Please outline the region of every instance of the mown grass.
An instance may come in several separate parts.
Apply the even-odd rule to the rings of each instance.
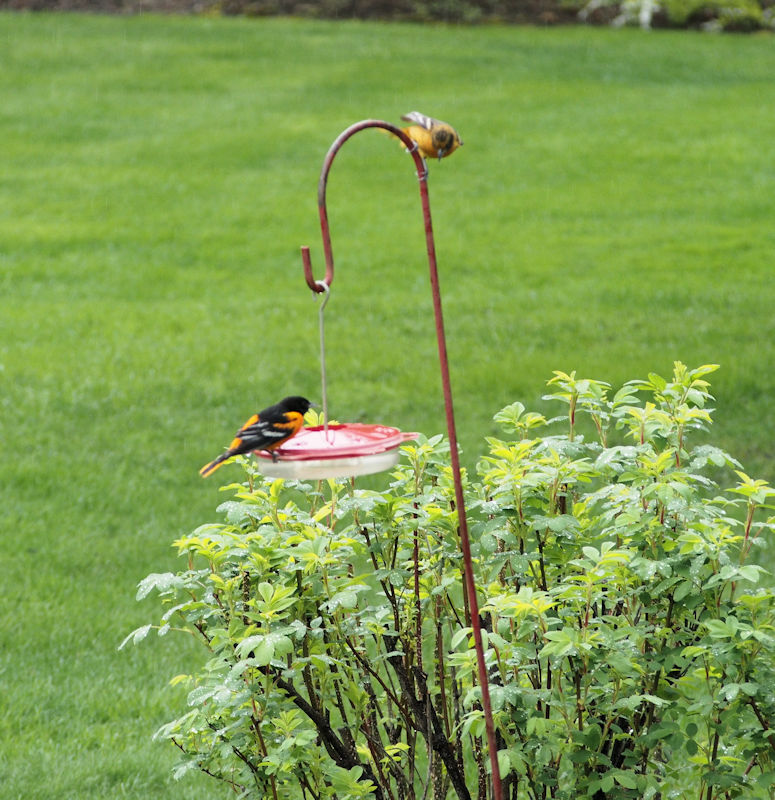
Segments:
[[[168,773],[175,754],[149,741],[153,729],[181,709],[183,697],[164,685],[194,659],[193,643],[167,641],[116,653],[122,636],[157,612],[132,598],[139,578],[174,566],[171,540],[214,516],[218,479],[203,483],[196,473],[256,407],[291,391],[318,397],[317,310],[302,280],[298,246],[310,243],[317,271],[323,273],[315,193],[322,158],[335,136],[353,121],[419,109],[456,123],[466,143],[459,154],[431,168],[431,191],[459,431],[468,465],[474,464],[495,411],[516,398],[535,408],[554,368],[617,382],[684,363],[718,362],[715,438],[756,474],[772,480],[775,322],[771,263],[775,246],[773,39],[580,29],[463,28],[278,20],[24,15],[0,14],[0,429],[0,509],[3,601],[0,605],[0,795],[10,798],[211,798],[224,793],[206,777],[175,784]],[[328,187],[337,273],[327,314],[329,401],[338,419],[380,421],[434,434],[444,427],[416,181],[410,161],[390,140],[370,131],[353,138],[337,158]]]

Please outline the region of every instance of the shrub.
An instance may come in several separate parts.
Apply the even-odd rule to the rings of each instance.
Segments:
[[[489,451],[465,486],[504,799],[767,798],[775,797],[775,637],[773,631],[773,587],[751,555],[773,534],[772,488],[747,476],[734,459],[712,444],[689,442],[711,422],[708,366],[690,370],[676,362],[674,375],[630,382],[614,393],[606,383],[555,372],[547,399],[563,404],[565,414],[550,421],[515,402],[494,417],[509,437],[487,439]],[[447,448],[440,436],[411,444],[385,491],[364,490],[347,481],[312,484],[264,480],[246,459],[247,482],[224,487],[233,496],[218,508],[226,521],[203,526],[174,543],[187,564],[181,572],[150,575],[140,583],[139,598],[156,591],[168,606],[159,623],[138,629],[124,641],[140,641],[151,631],[181,630],[201,640],[208,657],[197,673],[172,679],[188,687],[187,711],[156,733],[180,749],[179,775],[197,768],[231,785],[242,797],[376,799],[490,797],[484,728],[467,605],[461,587],[461,565]],[[721,492],[713,477],[736,470],[736,484]],[[563,425],[562,433],[536,434],[552,425]]]
[[[698,26],[733,31],[749,31],[761,29],[765,24],[762,8],[755,0],[667,0],[664,4],[665,11],[671,24],[679,27]]]

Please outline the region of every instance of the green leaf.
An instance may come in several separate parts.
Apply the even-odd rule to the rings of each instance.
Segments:
[[[147,624],[136,629],[124,638],[124,639],[118,647],[118,650],[123,649],[126,644],[131,640],[133,644],[137,644],[145,638],[153,627],[153,624]]]
[[[450,641],[450,647],[452,650],[456,650],[462,642],[470,636],[472,631],[472,627],[462,627],[452,637]]]
[[[742,578],[752,583],[758,583],[761,575],[767,571],[764,568],[758,565],[744,565],[737,568],[737,571]]]
[[[634,772],[624,771],[617,771],[614,775],[615,781],[622,786],[629,789],[638,789],[638,784],[637,776]]]
[[[154,573],[150,574],[139,583],[136,598],[137,600],[141,600],[148,596],[151,591],[155,590],[161,593],[166,592],[173,588],[177,588],[183,585],[183,581],[182,577],[167,571],[166,573]]]
[[[257,665],[262,666],[268,665],[271,661],[274,655],[274,644],[270,638],[262,633],[257,635],[249,636],[237,645],[236,654],[242,658],[250,658],[254,660]]]
[[[775,771],[763,772],[757,777],[756,782],[757,786],[767,791],[771,791],[773,786],[775,786]]]
[[[351,589],[346,589],[336,593],[325,605],[330,614],[338,608],[345,609],[352,609],[356,607],[357,603],[357,592]]]
[[[510,759],[508,750],[500,750],[497,754],[499,772],[502,778],[504,778],[511,772],[512,768],[511,759]]]
[[[173,779],[177,781],[181,779],[185,775],[198,767],[196,760],[187,760],[178,764],[173,768],[172,775]]]
[[[736,629],[731,626],[728,621],[710,619],[703,622],[711,638],[729,638],[734,636]]]
[[[623,676],[628,676],[638,674],[642,668],[638,667],[631,658],[627,656],[623,653],[615,650],[606,653],[605,659],[609,666],[618,673]]]
[[[275,632],[264,634],[257,634],[247,637],[238,644],[234,652],[241,658],[250,658],[257,666],[266,666],[277,656],[285,655],[293,650],[293,644],[290,638],[283,633]]]
[[[588,726],[584,733],[584,738],[587,748],[593,751],[597,750],[601,741],[602,733],[600,726],[596,724],[593,724]]]
[[[667,381],[661,376],[655,373],[651,372],[648,374],[648,378],[651,388],[657,391],[663,391],[667,385]]]

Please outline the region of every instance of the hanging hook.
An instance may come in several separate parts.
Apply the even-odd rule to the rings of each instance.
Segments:
[[[303,266],[305,278],[308,285],[314,293],[320,293],[324,291],[323,286],[329,287],[333,279],[333,263],[326,265],[326,275],[324,281],[318,281],[313,277],[310,255],[310,248],[307,246],[302,246],[301,249]]]
[[[386,121],[370,119],[352,125],[340,134],[331,146],[325,158],[318,185],[318,204],[326,270],[324,281],[317,281],[313,275],[309,246],[301,246],[301,252],[304,274],[307,284],[313,292],[320,293],[324,291],[321,287],[324,283],[330,288],[334,277],[334,267],[330,233],[326,204],[327,181],[331,166],[336,155],[344,143],[354,134],[364,129],[372,127],[381,128],[395,135],[404,145],[416,163],[418,180],[422,183],[427,180],[428,168],[425,160],[420,153],[417,143],[400,128]],[[430,222],[429,211],[426,220],[426,229]]]

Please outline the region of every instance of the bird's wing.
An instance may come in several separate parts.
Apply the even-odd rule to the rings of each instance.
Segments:
[[[412,111],[401,116],[401,119],[410,122],[414,122],[427,130],[431,130],[434,124],[439,122],[433,118],[416,111]]]
[[[242,448],[246,445],[251,445],[255,442],[263,441],[266,437],[267,433],[271,434],[272,427],[272,423],[261,418],[259,414],[253,414],[239,430],[228,448],[230,451]],[[270,435],[270,442],[272,438]]]
[[[283,441],[296,433],[303,426],[303,415],[297,412],[285,412],[281,414],[265,416],[265,411],[252,417],[238,432],[230,450],[236,446],[248,446],[252,449],[263,449],[273,444],[278,445]]]

